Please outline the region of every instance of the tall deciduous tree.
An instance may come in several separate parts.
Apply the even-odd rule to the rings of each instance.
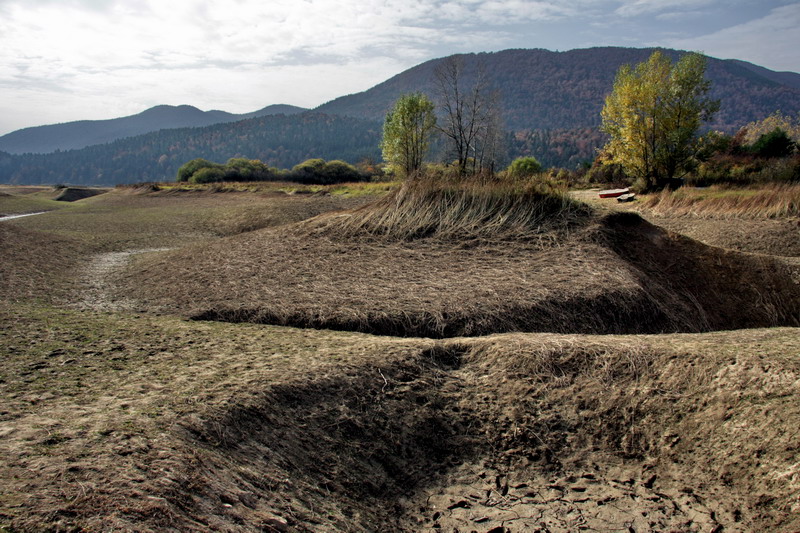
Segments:
[[[618,71],[612,92],[607,96],[602,113],[602,129],[612,137],[604,149],[610,162],[622,165],[630,176],[640,181],[644,190],[655,190],[666,187],[672,180],[685,174],[690,168],[698,147],[697,134],[702,121],[709,120],[719,108],[719,102],[707,97],[711,82],[705,80],[705,57],[697,53],[685,54],[674,66],[668,57],[656,50],[648,60],[632,68],[626,64]]]
[[[413,177],[419,172],[429,148],[431,135],[435,126],[434,104],[428,97],[421,93],[414,93],[401,96],[386,117],[383,129],[383,137],[381,145],[383,157],[395,170],[407,177]]]
[[[465,74],[464,57],[456,55],[443,59],[435,71],[435,83],[442,115],[442,125],[438,128],[448,140],[457,163],[460,175],[465,175],[470,171],[474,173],[484,170],[493,170],[501,137],[501,128],[499,116],[497,94],[491,90],[483,66],[479,64],[473,77],[469,80]]]

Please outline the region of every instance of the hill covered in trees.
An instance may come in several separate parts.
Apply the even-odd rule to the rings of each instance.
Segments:
[[[611,91],[616,72],[623,64],[636,64],[646,60],[655,49],[605,47],[558,52],[543,50],[509,50],[498,52],[463,55],[467,76],[474,76],[480,64],[493,88],[499,92],[504,125],[511,131],[569,129],[599,126],[604,97]],[[712,97],[721,100],[722,106],[711,127],[732,133],[743,125],[765,117],[777,110],[793,115],[800,112],[800,74],[775,72],[743,61],[707,58],[707,76],[712,82]],[[443,59],[436,59],[418,65],[364,92],[338,98],[317,108],[321,112],[380,120],[400,94],[417,90],[436,98],[434,72]],[[664,49],[665,54],[675,60],[684,52]]]
[[[341,159],[354,164],[364,158],[380,159],[381,122],[399,95],[420,90],[437,100],[434,71],[443,59],[435,59],[409,69],[364,92],[335,99],[310,112],[286,116],[265,116],[199,128],[166,129],[87,148],[44,155],[20,155],[0,154],[0,182],[110,184],[139,181],[173,179],[179,165],[199,157],[222,163],[232,157],[260,159],[270,166],[289,168],[308,158]],[[482,67],[490,85],[499,93],[499,111],[506,131],[506,159],[533,154],[545,167],[558,166],[573,168],[593,159],[606,138],[599,132],[600,112],[620,65],[639,63],[647,59],[653,50],[608,47],[558,52],[543,50],[508,50],[500,52],[463,55],[466,84]],[[722,101],[711,128],[731,133],[778,110],[791,117],[800,113],[800,74],[774,71],[742,61],[708,58],[706,74],[712,83],[711,97]],[[445,159],[440,143],[435,143],[434,158]],[[664,50],[674,61],[682,54],[679,50]],[[0,144],[1,151],[12,151]]]
[[[269,166],[288,168],[309,158],[340,159],[356,162],[366,158],[378,159],[381,122],[309,112],[293,116],[280,115],[259,117],[233,123],[223,123],[205,127],[162,130],[106,144],[48,154],[13,155],[0,152],[0,182],[23,184],[42,184],[65,183],[93,185],[107,185],[132,182],[174,180],[179,167],[191,159],[200,158],[223,162],[233,157],[242,157],[261,160]]]
[[[272,105],[251,113],[243,114],[234,114],[218,110],[204,111],[188,105],[174,106],[160,105],[131,116],[105,120],[87,120],[26,128],[12,132],[0,137],[0,150],[13,154],[32,153],[47,153],[62,150],[78,149],[93,145],[109,143],[118,139],[139,135],[164,129],[207,126],[219,123],[233,122],[256,117],[280,114],[290,115],[305,111],[305,109],[288,105]]]

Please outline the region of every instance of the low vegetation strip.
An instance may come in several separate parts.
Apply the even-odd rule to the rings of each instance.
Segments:
[[[683,188],[673,191],[666,190],[647,196],[642,205],[656,214],[668,214],[672,216],[688,216],[722,218],[751,218],[749,219],[800,217],[800,184],[775,184],[763,185],[757,188],[744,188],[717,186],[699,189],[691,188]]]

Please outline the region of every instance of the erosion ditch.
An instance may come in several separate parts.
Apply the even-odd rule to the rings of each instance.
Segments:
[[[798,391],[798,360],[742,356],[722,348],[717,355],[655,347],[641,340],[515,335],[441,342],[380,366],[350,368],[341,375],[265,387],[263,393],[204,416],[184,420],[177,431],[192,450],[194,467],[183,482],[191,488],[191,501],[183,503],[185,515],[214,529],[284,531],[573,531],[577,530],[692,531],[747,531],[797,527],[800,480],[795,468],[797,447],[785,424],[800,414],[800,408],[791,399]]]

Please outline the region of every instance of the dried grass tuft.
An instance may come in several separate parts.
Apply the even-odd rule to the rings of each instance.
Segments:
[[[363,237],[407,241],[423,238],[435,238],[447,240],[474,239],[526,240],[541,238],[548,233],[569,228],[585,220],[592,212],[588,206],[569,197],[566,191],[532,181],[523,183],[473,180],[453,181],[423,180],[410,180],[392,193],[378,201],[348,213],[322,217],[307,224],[306,229],[314,233],[321,233],[342,238]]]
[[[666,190],[643,199],[643,206],[658,214],[668,214],[672,216],[687,216],[733,218],[783,218],[800,216],[800,184],[782,184],[776,183],[762,186],[756,189],[713,186],[706,189],[697,189],[683,188],[673,191]]]

